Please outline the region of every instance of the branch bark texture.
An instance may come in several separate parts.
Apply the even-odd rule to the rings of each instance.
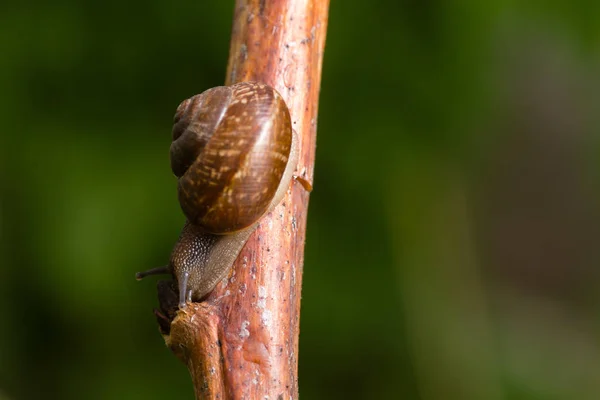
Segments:
[[[298,395],[298,351],[299,317],[306,221],[309,193],[297,181],[293,181],[282,203],[263,219],[236,261],[229,277],[221,282],[203,303],[192,303],[184,310],[178,311],[165,338],[167,345],[187,365],[192,377],[197,399],[296,399]],[[226,84],[252,80],[266,83],[277,89],[289,106],[293,127],[300,136],[300,156],[296,175],[312,183],[315,148],[317,113],[322,61],[327,26],[328,0],[236,0]]]

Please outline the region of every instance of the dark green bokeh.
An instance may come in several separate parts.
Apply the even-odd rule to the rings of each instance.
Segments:
[[[311,196],[304,275],[300,348],[300,392],[303,399],[600,399],[598,206],[598,178],[600,115],[600,1],[332,1],[320,101],[315,190]],[[127,2],[31,2],[0,5],[0,122],[0,264],[0,399],[143,399],[194,398],[187,371],[164,346],[151,311],[157,301],[153,281],[135,282],[134,272],[165,263],[183,222],[168,161],[171,118],[179,101],[224,81],[233,6],[233,1]]]

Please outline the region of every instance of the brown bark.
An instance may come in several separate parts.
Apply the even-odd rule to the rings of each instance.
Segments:
[[[308,191],[295,179],[282,203],[264,218],[240,254],[228,279],[222,281],[203,303],[194,303],[176,315],[165,338],[166,343],[190,370],[197,399],[289,399],[298,397],[297,377],[299,318]],[[328,0],[236,0],[226,84],[254,80],[269,84],[279,91],[290,109],[293,126],[300,138],[300,156],[296,175],[312,183],[315,146],[317,113],[322,61],[327,24]]]

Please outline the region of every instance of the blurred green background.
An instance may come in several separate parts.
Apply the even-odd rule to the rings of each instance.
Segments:
[[[332,1],[321,92],[315,184],[309,208],[300,339],[300,392],[303,399],[554,399],[600,399],[600,233],[599,229],[600,95],[600,2],[596,0],[546,1]],[[81,2],[58,0],[10,2],[0,5],[0,399],[193,399],[187,369],[165,348],[151,310],[156,304],[155,281],[135,282],[134,272],[165,264],[183,223],[168,159],[172,115],[180,100],[224,82],[233,6],[233,1]]]

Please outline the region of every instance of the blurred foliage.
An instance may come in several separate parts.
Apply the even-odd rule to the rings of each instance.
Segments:
[[[598,185],[600,114],[600,2],[595,0],[549,1],[344,1],[332,1],[321,93],[315,187],[310,204],[304,278],[300,348],[300,392],[303,399],[509,399],[556,400],[600,398],[600,302]],[[0,399],[141,399],[194,398],[187,371],[164,346],[151,311],[157,300],[153,282],[136,283],[133,272],[165,263],[183,222],[168,161],[171,118],[179,101],[224,81],[233,4],[226,1],[78,2],[61,0],[16,2],[0,5],[0,211],[0,315]]]

